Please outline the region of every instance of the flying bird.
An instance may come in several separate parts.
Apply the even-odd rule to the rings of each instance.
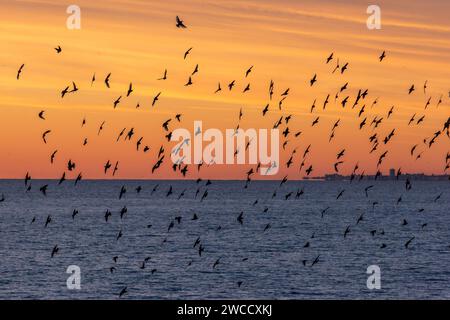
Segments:
[[[253,68],[253,64],[250,68],[249,66],[249,70],[248,68],[245,74],[245,77],[249,77],[248,76],[252,70]]]
[[[176,27],[179,28],[186,28],[188,27],[184,24],[183,20],[180,19],[179,16],[176,16]]]
[[[114,100],[113,107],[116,108],[118,104],[119,104],[122,97],[123,96],[119,96],[115,101]]]
[[[184,59],[186,59],[186,58],[190,53],[193,48],[192,47],[188,49],[184,54]]]
[[[413,237],[411,238],[406,242],[404,246],[405,246],[406,249],[408,249],[408,248],[411,243],[415,238],[416,237]]]
[[[119,299],[120,298],[126,294],[128,293],[127,287],[125,287],[120,291],[119,295]]]
[[[346,69],[347,71],[348,65],[350,63],[346,62],[348,63],[345,63],[343,67],[341,69],[341,73],[342,75],[345,71]]]
[[[51,130],[47,130],[42,134],[42,138],[45,144],[46,143],[47,143],[46,137],[50,132],[51,134]]]
[[[218,84],[218,87],[214,93],[216,94],[217,93],[222,90],[221,88],[220,81]]]
[[[51,257],[52,258],[59,252],[59,248],[58,245],[55,245],[53,249],[52,248]]]
[[[75,82],[72,81],[72,91],[71,89],[70,93],[75,92],[79,90]]]
[[[317,80],[317,76],[315,73],[313,77],[310,81],[310,86],[314,86],[313,85]]]
[[[192,79],[193,78],[189,77],[188,81],[185,85],[185,86],[189,86],[193,84]]]
[[[327,65],[333,58],[333,54],[335,53],[331,53],[329,57],[327,58],[326,63]]]
[[[16,75],[17,80],[19,80],[21,73],[25,65],[26,64],[22,64],[18,70],[17,73],[17,77]]]
[[[196,74],[196,72],[197,74],[199,70],[199,66],[200,65],[196,64],[195,68],[191,75],[192,76]]]
[[[69,86],[68,86],[62,90],[61,93],[61,98],[65,98],[64,97],[69,91]]]
[[[161,94],[161,92],[159,92],[154,98],[152,102],[152,108],[154,106],[159,99],[159,97]]]
[[[166,80],[167,78],[167,70],[166,68],[163,75],[164,76],[158,79],[159,80]]]
[[[109,88],[110,88],[109,80],[110,80],[111,73],[109,73],[106,77],[104,81],[104,82],[108,89]]]
[[[132,83],[130,83],[129,86],[127,93],[126,97],[127,95],[127,97],[133,92]]]

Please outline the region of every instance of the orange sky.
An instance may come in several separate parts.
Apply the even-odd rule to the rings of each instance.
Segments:
[[[84,178],[105,178],[102,167],[107,160],[121,162],[117,178],[175,178],[181,175],[172,171],[169,161],[152,176],[151,171],[161,144],[166,146],[166,161],[173,144],[165,141],[161,123],[180,112],[184,120],[178,126],[193,130],[193,120],[202,120],[204,128],[236,128],[240,107],[244,113],[240,128],[271,128],[281,115],[291,115],[290,132],[302,131],[300,138],[289,137],[289,143],[282,155],[280,173],[275,178],[286,176],[297,180],[306,174],[298,169],[304,149],[313,144],[306,163],[314,166],[314,176],[332,173],[336,155],[343,147],[347,150],[340,173],[350,174],[357,161],[362,172],[374,174],[379,155],[386,150],[390,151],[381,168],[384,173],[391,167],[407,172],[444,173],[446,153],[450,150],[449,138],[443,133],[430,150],[421,141],[440,129],[449,116],[450,42],[449,1],[379,1],[382,17],[382,30],[368,30],[366,24],[368,3],[361,1],[176,1],[142,0],[76,1],[81,8],[81,30],[66,29],[68,2],[45,0],[29,1],[2,1],[0,37],[0,131],[1,137],[0,178],[22,178],[28,170],[34,178],[60,178],[69,158],[77,163],[76,176],[81,170]],[[201,178],[243,179],[249,166],[202,167]],[[357,90],[368,87],[370,93],[365,100],[366,114],[357,119],[359,107],[351,109]],[[377,132],[381,141],[395,127],[396,134],[386,147],[380,140],[380,147],[371,155],[368,137]],[[325,60],[331,52],[343,62],[350,62],[345,74],[331,73],[336,61],[326,65]],[[271,79],[275,81],[275,94],[268,113],[263,119],[260,112],[268,102],[268,86]],[[116,141],[117,134],[125,128],[133,127],[136,133],[132,142]],[[80,90],[61,99],[60,91],[72,82],[76,82]],[[143,144],[152,147],[149,153],[136,152],[135,140],[142,136]],[[331,144],[327,141],[332,126],[339,117],[342,121]],[[419,144],[418,153],[423,151],[422,159],[416,160],[408,154],[413,144]],[[201,71],[193,77],[194,86],[183,86],[197,63]],[[291,92],[283,104],[283,110],[278,110],[279,95],[288,87]],[[422,124],[407,126],[413,113],[426,118]],[[378,130],[368,126],[375,115],[385,118]],[[188,26],[184,31],[175,27],[175,15],[180,15]],[[294,165],[288,169],[284,165],[294,147],[298,150],[294,157]],[[349,89],[343,92],[335,103],[334,94],[347,81]],[[102,79],[111,72],[111,89],[106,88]],[[16,80],[16,71],[22,63],[26,63],[20,80]],[[322,111],[322,103],[329,92],[331,101],[326,110]],[[42,143],[41,134],[51,128],[47,144]],[[153,96],[161,91],[161,97],[155,107],[151,107]],[[135,88],[130,97],[124,98],[130,81]],[[49,155],[57,149],[56,164],[50,165]],[[369,124],[361,131],[357,128],[365,116]],[[113,101],[122,94],[122,99],[117,109],[112,108]],[[344,110],[339,103],[347,95],[351,96]],[[319,79],[312,88],[308,82],[315,73]],[[197,178],[197,171],[192,166],[187,178]],[[237,86],[231,92],[225,87],[233,79]],[[384,49],[388,57],[380,64],[378,57]],[[46,121],[41,121],[36,115],[46,109]],[[97,137],[98,127],[105,120],[105,130]],[[417,91],[408,96],[407,89],[414,83]],[[246,80],[244,73],[252,64],[254,69]],[[169,80],[158,81],[166,68]],[[213,94],[219,81],[223,89],[220,94]],[[311,122],[320,115],[320,123],[311,129]],[[393,104],[395,113],[387,120],[387,112]],[[194,47],[185,61],[182,56],[189,47]],[[60,44],[64,51],[58,55],[53,48]],[[251,92],[241,93],[247,83],[251,84]],[[91,88],[90,81],[95,71],[97,80]],[[310,108],[315,98],[317,107],[311,115]],[[436,102],[442,94],[443,103],[436,109]],[[423,107],[430,96],[431,104],[426,111]],[[428,79],[427,94],[421,88]],[[85,117],[88,124],[81,129],[81,121]],[[370,105],[377,97],[379,101],[372,109]],[[88,138],[88,146],[82,146],[84,138]]]

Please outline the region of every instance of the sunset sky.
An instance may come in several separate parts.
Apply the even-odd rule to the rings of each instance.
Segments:
[[[73,2],[51,0],[11,1],[1,0],[0,23],[0,149],[0,178],[23,178],[28,171],[33,178],[60,178],[70,158],[78,167],[68,178],[82,172],[84,178],[112,178],[103,174],[103,167],[107,160],[121,163],[116,178],[148,179],[181,178],[180,173],[171,170],[170,149],[176,143],[166,141],[161,124],[171,117],[170,130],[181,127],[194,131],[194,120],[203,120],[203,128],[236,128],[240,107],[244,113],[240,128],[271,128],[280,117],[291,114],[289,144],[281,152],[280,171],[276,178],[300,179],[307,174],[299,168],[305,147],[312,145],[305,165],[314,165],[313,177],[332,172],[337,152],[346,149],[340,174],[350,174],[358,161],[361,172],[374,175],[379,154],[390,150],[380,169],[385,173],[391,168],[401,168],[402,172],[444,174],[446,153],[450,150],[450,139],[443,132],[430,149],[422,141],[441,129],[450,114],[449,92],[450,88],[450,2],[446,0],[412,1],[378,1],[381,11],[381,30],[369,30],[366,25],[368,1],[274,1],[150,0],[79,1]],[[186,178],[245,179],[249,165],[203,167],[199,175],[193,165]],[[66,26],[67,8],[71,3],[81,7],[81,30],[69,30]],[[152,175],[151,171],[161,144],[166,148],[166,163]],[[115,140],[122,129],[134,127],[135,134],[131,142]],[[268,89],[271,78],[275,84],[274,96],[266,116],[262,118],[262,110],[269,101]],[[355,109],[351,109],[359,89],[367,89],[370,93]],[[337,59],[350,65],[345,73],[331,74]],[[60,91],[75,82],[80,90],[61,99]],[[371,154],[369,139],[377,131],[380,142],[378,150]],[[142,146],[149,145],[150,152],[136,151],[136,140],[144,136]],[[278,105],[281,93],[289,87],[290,91],[280,112]],[[330,130],[338,118],[340,122],[333,141],[329,142]],[[197,63],[200,71],[192,77],[193,86],[184,86]],[[183,19],[188,29],[175,28],[175,15]],[[377,130],[369,125],[375,116],[384,118]],[[386,146],[381,142],[394,127],[396,134]],[[407,125],[414,113],[416,120],[425,115],[424,123]],[[418,143],[416,154],[423,153],[419,160],[410,155],[410,148]],[[335,102],[334,95],[347,81],[348,87]],[[295,147],[294,164],[286,169],[285,164]],[[49,128],[48,143],[44,144],[40,135]],[[347,106],[343,109],[340,102],[346,95],[350,96]],[[130,81],[135,89],[129,97],[125,97]],[[50,164],[50,154],[58,149],[54,165]],[[25,63],[20,80],[16,79],[17,69]],[[162,91],[159,101],[152,107],[153,96]],[[111,72],[109,90],[102,81]],[[321,106],[329,93],[330,101],[325,111]],[[168,80],[158,81],[166,68],[168,72]],[[114,110],[113,101],[122,95],[121,103]],[[45,110],[46,121],[37,118],[40,110]],[[359,124],[366,116],[368,124],[360,131]],[[311,87],[308,81],[317,73],[317,82]],[[236,80],[236,87],[230,92],[226,85]],[[365,113],[358,119],[361,104],[366,104]],[[332,51],[335,59],[328,64],[324,62]],[[181,124],[173,118],[178,112],[183,115]],[[387,120],[387,111],[394,105],[394,114]],[[385,49],[387,57],[381,62],[377,59]],[[98,137],[97,130],[104,120],[104,130]],[[417,89],[409,96],[408,89],[413,83]],[[311,123],[319,115],[321,120],[312,128]],[[53,48],[62,46],[62,54],[57,54]],[[214,95],[219,81],[223,90]],[[191,47],[191,53],[183,60],[184,52]],[[247,79],[244,71],[254,66]],[[316,109],[311,113],[310,108],[316,98]],[[292,136],[296,131],[303,131],[299,138]],[[249,82],[250,92],[241,93]],[[91,87],[91,78],[95,72],[96,81]],[[423,84],[427,80],[427,92],[423,93]],[[425,111],[425,104],[431,96],[431,103]],[[80,127],[84,117],[87,125]],[[442,104],[436,106],[442,94]]]

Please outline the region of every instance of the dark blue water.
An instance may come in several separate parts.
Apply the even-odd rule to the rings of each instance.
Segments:
[[[135,299],[228,299],[232,299],[379,298],[450,298],[450,184],[446,181],[439,182],[413,181],[411,190],[406,192],[404,181],[320,182],[288,182],[280,187],[278,182],[253,182],[248,189],[243,189],[244,182],[212,182],[210,186],[192,181],[82,181],[75,188],[72,181],[59,186],[56,181],[32,181],[32,191],[25,192],[24,181],[0,181],[0,193],[5,195],[5,201],[0,203],[0,299],[22,298],[29,299],[91,298],[116,299],[122,288],[127,287],[128,293],[122,298]],[[66,285],[68,265],[78,265],[81,269],[81,290],[69,290]],[[367,277],[366,270],[369,265],[378,265],[381,270],[381,289],[369,290],[366,285]],[[201,257],[193,246],[198,236],[204,249]],[[37,191],[43,184],[49,184],[47,198]],[[167,230],[174,217],[181,217],[181,223],[175,221],[172,230]],[[122,199],[118,199],[122,185],[126,186],[127,192]],[[125,205],[128,211],[121,220],[119,211]],[[113,214],[105,223],[104,214],[108,208]],[[51,251],[56,244],[60,251],[51,259]],[[366,198],[363,188],[375,184]],[[303,188],[305,193],[295,200],[296,191]],[[53,218],[48,227],[44,227],[48,214]],[[410,237],[415,237],[407,249],[403,246]],[[242,210],[243,225],[236,220]],[[201,203],[200,199],[207,188],[208,195]],[[344,195],[336,201],[336,195],[344,189]],[[166,198],[170,184],[174,193]],[[312,261],[319,255],[319,262],[311,267]],[[139,194],[133,189],[140,185],[143,189]],[[145,257],[150,257],[142,270],[141,266]],[[152,196],[151,191],[157,183],[159,187]],[[292,197],[285,201],[285,195],[292,191]],[[321,211],[330,206],[322,219]],[[74,208],[80,212],[72,219]],[[220,258],[220,263],[213,269],[214,262]],[[124,236],[116,240],[120,229]],[[343,238],[348,225],[351,231]],[[185,197],[177,199],[184,189]],[[202,190],[194,197],[198,186]],[[362,213],[363,221],[356,223]],[[308,240],[311,246],[303,248]],[[401,195],[402,203],[396,204]],[[199,217],[192,221],[194,213]],[[402,225],[404,218],[408,224]]]

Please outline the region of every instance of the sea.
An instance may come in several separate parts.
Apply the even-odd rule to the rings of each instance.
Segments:
[[[0,180],[0,187],[0,228],[0,299],[342,299],[450,299],[450,183],[446,181],[411,181],[411,189],[407,189],[404,181],[289,181],[280,185],[280,181],[252,181],[245,189],[245,181],[218,181],[82,180],[75,185],[74,181],[32,180],[28,191],[23,180]],[[48,184],[46,196],[38,189]],[[105,221],[106,210],[112,215]],[[122,187],[127,191],[119,198]],[[125,287],[127,293],[118,297]],[[55,246],[59,249],[52,257]]]

